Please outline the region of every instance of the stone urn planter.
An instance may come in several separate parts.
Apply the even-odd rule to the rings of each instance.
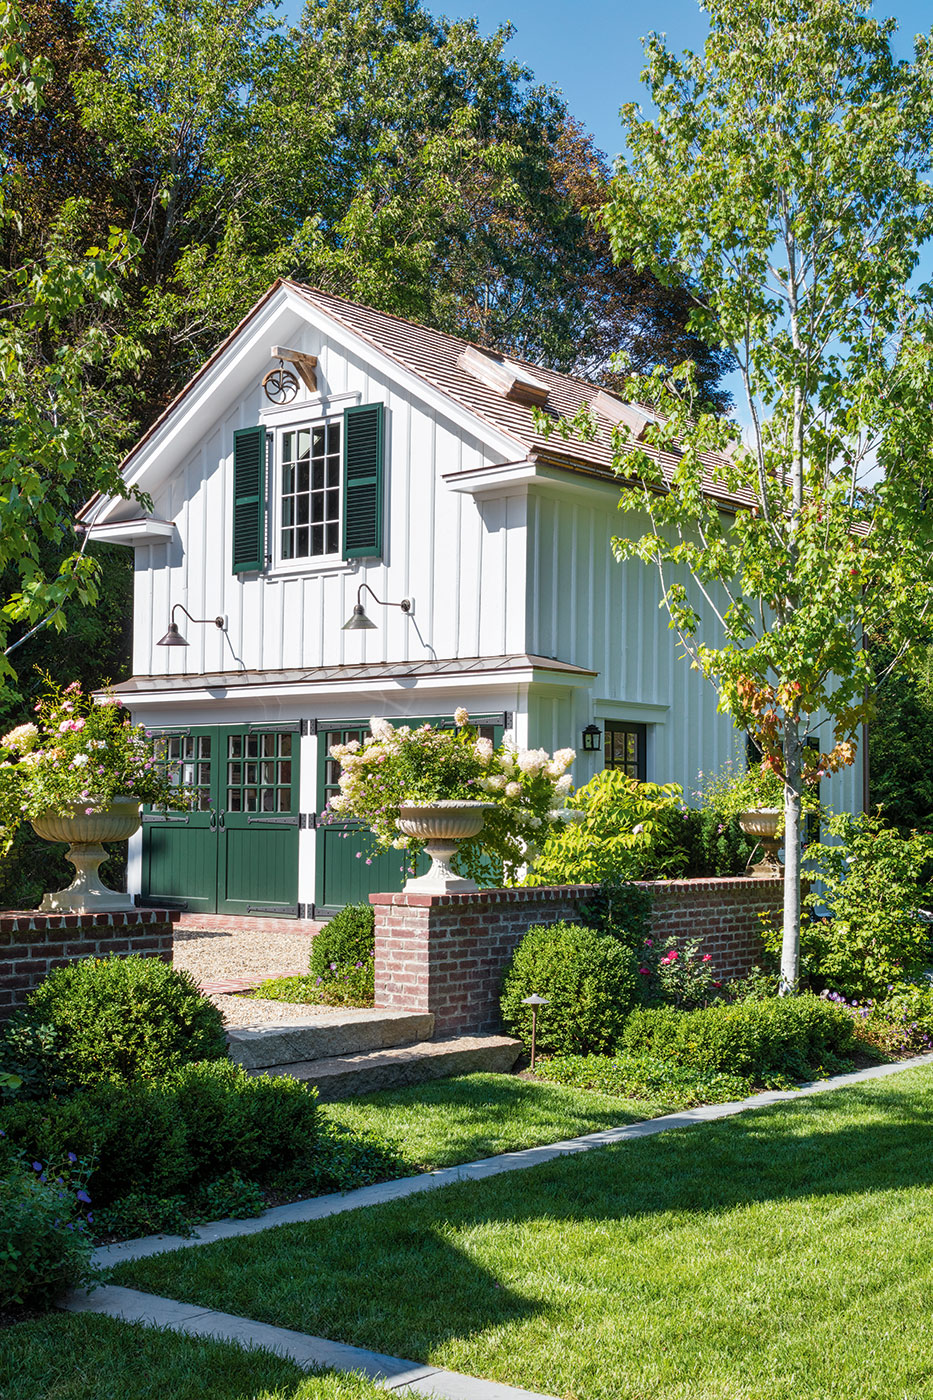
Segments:
[[[762,858],[755,864],[747,866],[747,873],[753,876],[764,876],[771,877],[783,875],[783,867],[778,858],[778,852],[784,838],[779,833],[780,822],[783,816],[783,809],[757,808],[741,813],[738,819],[743,832],[757,841],[763,852]]]
[[[133,797],[118,797],[107,808],[91,814],[63,815],[50,810],[33,820],[31,824],[37,835],[49,842],[69,842],[66,858],[76,869],[76,878],[66,890],[46,894],[40,907],[43,912],[93,913],[132,910],[134,906],[130,895],[109,889],[100,882],[99,865],[109,857],[101,842],[127,840],[140,827],[140,803]]]
[[[409,879],[404,887],[405,893],[471,893],[479,890],[476,882],[457,875],[450,865],[461,841],[477,835],[483,827],[487,811],[492,810],[495,804],[466,800],[440,800],[425,804],[403,803],[400,807],[399,829],[407,835],[424,841],[426,851],[433,861],[426,875]]]

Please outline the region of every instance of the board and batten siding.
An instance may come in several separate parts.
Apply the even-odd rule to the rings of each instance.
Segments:
[[[318,386],[331,401],[326,416],[312,399],[306,422],[337,415],[351,403],[384,403],[386,412],[384,549],[382,559],[274,567],[259,573],[233,574],[231,554],[233,433],[263,420],[270,429],[285,419],[268,410],[258,383],[219,421],[205,425],[204,437],[154,499],[154,515],[176,523],[175,538],[136,548],[134,671],[138,675],[291,668],[431,658],[468,658],[522,651],[525,643],[525,501],[520,498],[479,502],[447,489],[442,474],[496,463],[501,459],[428,406],[309,325],[291,346],[318,356]],[[362,581],[388,601],[414,598],[414,621],[363,598],[377,631],[343,632]],[[188,648],[156,649],[174,603],[181,603],[197,618],[227,617],[227,633],[181,621]]]
[[[611,548],[612,535],[643,533],[648,519],[619,514],[616,488],[582,491],[577,501],[568,493],[528,492],[527,625],[529,653],[553,657],[600,672],[591,689],[535,685],[528,695],[527,742],[551,750],[566,744],[580,750],[582,729],[592,721],[646,723],[649,780],[680,783],[689,802],[702,773],[709,774],[731,759],[744,761],[744,739],[735,730],[730,716],[717,711],[717,693],[712,684],[692,668],[662,608],[658,574],[639,560],[616,561]],[[862,769],[860,761],[823,782],[820,795],[836,810],[861,810]],[[715,645],[722,638],[721,626],[685,571],[679,576],[704,624],[704,638]],[[578,753],[573,775],[579,785],[602,768],[602,755]]]

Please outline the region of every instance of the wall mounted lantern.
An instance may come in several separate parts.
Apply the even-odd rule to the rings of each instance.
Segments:
[[[377,625],[370,620],[366,614],[362,604],[362,594],[365,589],[378,605],[383,606],[399,607],[406,615],[412,613],[412,601],[406,598],[397,603],[379,600],[368,584],[364,583],[359,586],[357,600],[350,617],[341,630],[362,630],[375,629]]]
[[[603,736],[601,727],[592,723],[584,728],[582,735],[582,748],[584,752],[596,752],[601,749]]]
[[[194,618],[182,604],[174,604],[171,610],[170,621],[166,634],[156,644],[160,646],[187,646],[188,642],[180,632],[175,619],[175,612],[180,609],[191,622],[198,624],[207,624],[212,623],[219,629],[223,630],[225,626],[225,619],[221,616],[205,619]]]

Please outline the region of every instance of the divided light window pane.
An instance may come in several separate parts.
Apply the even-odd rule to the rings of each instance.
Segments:
[[[338,554],[340,547],[340,438],[341,424],[338,420],[286,432],[281,436],[281,553],[283,559],[308,558]]]

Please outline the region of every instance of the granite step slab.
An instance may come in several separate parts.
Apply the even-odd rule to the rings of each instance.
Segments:
[[[231,1058],[246,1068],[259,1070],[341,1056],[351,1056],[425,1041],[433,1034],[434,1018],[432,1013],[353,1008],[341,1009],[318,1014],[306,1021],[275,1022],[254,1028],[232,1028],[226,1032]]]
[[[459,1037],[355,1054],[338,1056],[270,1067],[267,1072],[273,1075],[287,1075],[317,1086],[321,1101],[331,1101],[451,1076],[472,1073],[508,1073],[512,1071],[523,1050],[521,1042],[506,1036],[486,1034]]]

